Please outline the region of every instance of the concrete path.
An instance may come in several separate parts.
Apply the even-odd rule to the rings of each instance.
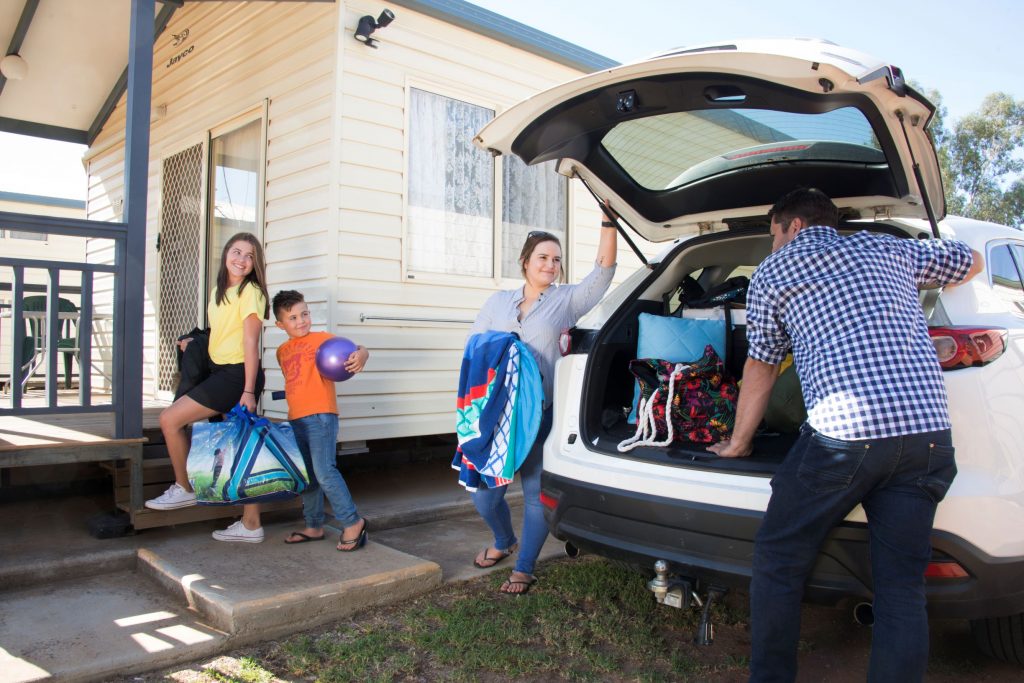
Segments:
[[[490,571],[510,572],[514,556],[487,571],[472,567],[472,558],[491,541],[490,532],[476,514],[466,493],[456,485],[454,473],[435,464],[347,476],[361,513],[367,518],[370,539],[364,550],[343,554],[334,548],[340,529],[328,525],[329,540],[292,546],[282,543],[289,531],[304,526],[293,511],[264,519],[266,539],[262,544],[224,543],[211,539],[210,532],[225,522],[205,522],[152,530],[117,539],[97,540],[87,534],[84,521],[103,507],[103,497],[62,499],[0,504],[0,683],[19,683],[38,680],[89,681],[161,668],[214,655],[247,643],[271,639],[333,621],[360,610],[407,599],[434,589],[446,581],[466,580]],[[516,529],[521,527],[521,491],[510,492]],[[541,558],[558,555],[561,544],[549,538]]]

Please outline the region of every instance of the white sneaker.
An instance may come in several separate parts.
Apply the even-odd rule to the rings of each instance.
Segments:
[[[212,536],[215,540],[229,542],[236,542],[259,543],[264,540],[264,531],[262,527],[252,530],[245,527],[240,519],[223,530],[217,530],[212,532]]]
[[[162,494],[156,498],[145,501],[145,507],[157,510],[170,510],[192,506],[196,505],[196,496],[194,492],[188,492],[175,482]]]

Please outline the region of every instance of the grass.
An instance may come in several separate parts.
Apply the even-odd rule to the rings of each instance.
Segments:
[[[731,594],[714,604],[715,642],[711,648],[693,645],[699,613],[657,606],[645,586],[646,576],[595,557],[545,562],[539,570],[540,582],[525,597],[501,596],[496,590],[507,572],[501,571],[462,583],[450,584],[417,599],[356,614],[346,620],[282,640],[258,644],[203,663],[158,674],[117,679],[117,683],[171,680],[180,683],[275,683],[297,681],[337,682],[360,681],[523,683],[569,681],[623,683],[683,682],[730,683],[746,681],[750,652],[745,594]],[[804,631],[800,644],[801,680],[846,683],[865,680],[870,633],[852,625],[840,612],[823,607],[804,610]],[[1019,666],[986,659],[972,649],[966,624],[956,620],[938,620],[934,625],[928,680],[937,683],[1019,680]]]
[[[692,644],[700,612],[658,606],[646,586],[646,577],[635,571],[591,556],[578,559],[547,562],[541,567],[540,581],[526,597],[505,596],[496,590],[507,573],[499,572],[468,582],[447,585],[430,594],[404,604],[367,611],[339,624],[251,648],[214,661],[184,677],[181,672],[169,676],[178,681],[216,681],[222,683],[271,683],[275,681],[369,682],[414,681],[632,681],[648,683],[667,681],[738,681],[746,679],[745,610],[727,600],[716,606],[716,645],[702,649]]]

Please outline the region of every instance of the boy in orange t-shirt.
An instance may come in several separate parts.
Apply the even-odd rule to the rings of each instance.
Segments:
[[[285,393],[288,404],[288,417],[301,453],[319,485],[309,487],[302,495],[306,529],[290,533],[284,542],[294,544],[324,540],[324,497],[330,501],[334,516],[344,528],[337,546],[338,551],[353,551],[363,547],[367,538],[366,521],[359,516],[346,483],[337,468],[336,449],[338,426],[338,409],[334,382],[321,376],[315,364],[316,351],[323,342],[333,336],[327,332],[311,332],[310,314],[302,293],[285,289],[274,296],[272,304],[277,326],[286,332],[290,338],[277,349],[277,359],[285,380]],[[344,367],[348,372],[359,373],[370,355],[362,345],[349,355]]]

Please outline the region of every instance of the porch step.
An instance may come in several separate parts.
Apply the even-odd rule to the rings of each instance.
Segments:
[[[99,575],[67,579],[0,591],[4,614],[0,622],[0,680],[11,683],[50,679],[65,681],[95,681],[197,660],[252,642],[263,641],[339,619],[360,610],[416,597],[442,585],[441,566],[372,541],[357,553],[338,553],[332,541],[290,547],[280,541],[295,524],[281,524],[266,528],[267,540],[261,544],[218,543],[205,535],[165,535],[138,548],[136,565]],[[339,530],[328,529],[329,535],[336,538]]]
[[[322,624],[366,608],[412,598],[442,585],[441,566],[375,542],[372,527],[368,544],[356,553],[339,553],[334,544],[341,530],[326,528],[329,541],[291,546],[281,541],[296,524],[292,523],[265,525],[266,540],[262,544],[199,542],[178,536],[139,550],[139,569],[204,617],[205,623],[236,638],[262,640]]]
[[[130,501],[130,469],[120,461],[105,464],[113,479],[115,506],[130,514],[133,527],[137,530],[148,529],[213,519],[239,517],[242,513],[242,506],[197,506],[167,511],[152,510],[144,507],[133,510]],[[159,430],[146,430],[147,438],[154,439],[143,446],[142,475],[142,501],[161,495],[175,481],[173,469]],[[301,508],[301,498],[296,498],[264,504],[261,509],[268,512]]]

